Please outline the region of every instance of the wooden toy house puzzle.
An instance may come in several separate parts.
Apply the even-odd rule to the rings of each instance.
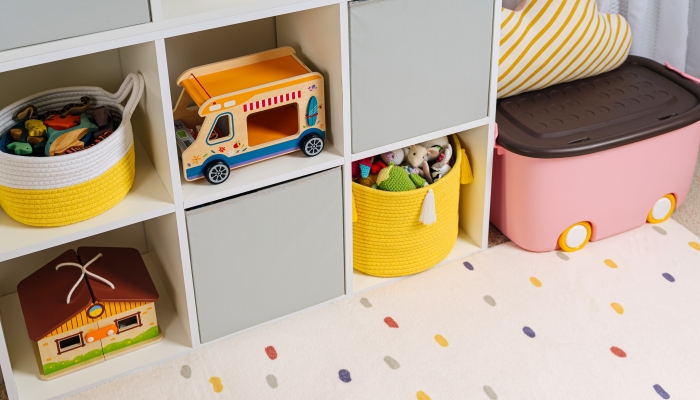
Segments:
[[[324,106],[324,81],[321,74],[313,72],[296,57],[294,49],[286,46],[264,52],[195,68],[186,71],[176,81],[183,89],[173,112],[177,141],[181,155],[184,178],[189,181],[205,178],[212,184],[224,183],[232,169],[299,150],[311,158],[321,153],[326,139]]]
[[[158,341],[163,337],[157,321],[154,302],[159,298],[158,293],[138,250],[125,248],[111,248],[81,247],[76,251],[68,250],[19,283],[17,290],[29,338],[35,343],[41,379],[49,380],[140,348]]]

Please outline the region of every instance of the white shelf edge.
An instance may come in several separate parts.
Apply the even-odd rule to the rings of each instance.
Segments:
[[[293,4],[261,9],[249,4],[244,7],[230,7],[186,17],[168,19],[70,38],[7,50],[0,52],[0,73],[56,61],[157,40],[241,23],[336,4],[346,3],[348,0],[302,0]]]
[[[69,233],[56,236],[45,240],[19,247],[0,253],[0,262],[37,252],[63,244],[102,233],[147,220],[155,218],[175,212],[176,209],[174,204],[170,203],[158,208],[144,212],[135,214],[116,220],[103,223],[95,226]],[[157,172],[151,161],[148,157],[138,137],[134,135],[134,142],[136,147],[137,159],[137,175],[140,163],[149,164],[152,173],[158,176]],[[104,213],[84,221],[68,226],[71,227],[87,223],[94,222],[94,218],[99,218],[111,212],[113,208]],[[166,196],[170,199],[169,194],[158,177],[158,179]],[[64,227],[49,228],[29,228],[32,229],[40,230],[44,229],[60,229]],[[132,191],[127,194],[127,197],[131,195]],[[5,213],[1,209],[0,213]]]
[[[178,332],[176,336],[186,336],[184,328],[173,324],[179,324],[172,299],[170,299],[159,275],[153,273],[158,263],[157,258],[147,253],[142,255],[160,294],[158,313],[160,316],[158,321],[166,320],[172,323],[168,326],[163,340],[145,348],[104,362],[76,372],[57,380],[47,381],[36,380],[32,385],[57,385],[63,383],[68,379],[90,375],[98,375],[98,371],[110,370],[110,363],[113,367],[115,362],[124,363],[127,357],[132,360],[150,349],[149,353],[154,353],[158,346],[175,346],[181,348],[165,356],[156,358],[145,363],[136,362],[134,368],[122,368],[121,372],[101,378],[90,379],[90,383],[80,386],[76,385],[72,389],[63,391],[55,395],[50,395],[45,399],[55,399],[69,396],[149,367],[157,365],[174,358],[190,352],[193,348],[182,343],[166,342],[167,338],[175,333],[174,330],[179,329],[184,332]],[[4,376],[11,378],[18,398],[22,386],[18,384],[15,374],[16,367]],[[17,293],[13,293],[0,298],[0,312],[5,304],[13,301],[10,297],[17,297]],[[33,351],[29,351],[31,360],[25,362],[33,365],[33,371],[39,371]],[[16,329],[27,330],[22,325],[24,324],[20,316],[13,326],[20,325]],[[26,337],[20,339],[25,347],[30,340]],[[17,347],[13,347],[12,353],[20,351]],[[16,317],[12,311],[10,311],[10,315]],[[2,313],[7,315],[8,309]],[[167,305],[161,302],[167,301]],[[11,399],[12,395],[8,389]]]
[[[328,147],[326,153],[332,153],[335,157],[329,161],[303,168],[298,169],[285,173],[277,174],[268,178],[254,181],[246,184],[223,190],[207,195],[194,198],[184,198],[184,208],[187,209],[241,194],[305,176],[343,165],[344,159],[335,147]],[[203,184],[199,182],[195,183],[182,182],[183,194],[186,194],[185,185],[190,184]],[[285,155],[277,158],[289,157],[294,155]],[[246,167],[242,167],[239,171],[244,172]],[[236,177],[232,175],[229,179],[235,179]],[[257,164],[262,164],[267,161],[263,161]],[[251,167],[255,167],[254,163]]]
[[[439,263],[431,268],[435,268],[469,256],[485,249],[476,243],[465,231],[460,228],[458,235],[457,241],[451,252]],[[353,295],[362,293],[372,289],[376,289],[394,282],[420,274],[421,273],[400,277],[384,278],[371,276],[355,270],[353,270],[354,280],[356,286],[353,289]],[[370,281],[370,283],[361,283],[364,282]]]
[[[357,153],[352,154],[351,159],[355,161],[370,157],[390,151],[410,146],[410,145],[461,132],[489,124],[491,121],[491,117],[485,117],[467,123],[452,127],[447,128],[422,135],[390,144],[378,147]]]

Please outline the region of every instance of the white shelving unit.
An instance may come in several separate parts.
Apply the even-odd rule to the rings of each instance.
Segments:
[[[37,91],[75,85],[96,85],[114,92],[128,72],[139,72],[146,78],[146,90],[132,121],[136,138],[136,176],[133,188],[121,203],[98,217],[72,225],[55,228],[34,228],[14,222],[0,208],[0,368],[11,400],[60,398],[202,347],[200,341],[184,210],[337,167],[349,172],[352,161],[414,143],[450,134],[457,134],[467,148],[476,182],[461,189],[459,238],[445,263],[487,248],[487,241],[496,100],[498,34],[501,0],[494,0],[492,68],[488,117],[353,155],[351,150],[349,20],[347,0],[150,0],[153,22],[130,27],[0,52],[0,108]],[[326,83],[328,142],[322,155],[309,159],[296,152],[234,171],[226,183],[218,186],[183,180],[175,144],[171,109],[180,91],[174,80],[187,68],[282,46],[292,46],[311,69],[323,73]],[[40,381],[33,349],[28,339],[16,292],[17,283],[66,249],[86,245],[135,247],[141,251],[161,295],[156,307],[166,338],[152,346],[48,382]],[[375,278],[353,271],[352,262],[351,179],[348,173],[343,174],[345,262],[345,295],[334,301],[396,280]]]

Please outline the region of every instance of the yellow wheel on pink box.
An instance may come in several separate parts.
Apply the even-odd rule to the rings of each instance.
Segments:
[[[586,222],[578,222],[565,230],[560,236],[558,240],[558,244],[561,249],[566,252],[572,252],[580,250],[590,241],[592,230],[590,223]]]
[[[667,194],[656,202],[652,208],[649,212],[647,218],[647,222],[652,224],[656,224],[661,223],[669,219],[673,213],[676,207],[676,200],[674,194]]]

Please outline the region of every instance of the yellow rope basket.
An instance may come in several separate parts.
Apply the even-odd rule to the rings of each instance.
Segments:
[[[414,274],[428,269],[442,261],[450,252],[454,246],[458,235],[458,222],[460,183],[465,184],[472,182],[471,169],[465,152],[461,147],[458,137],[454,135],[452,141],[455,149],[456,159],[451,171],[437,182],[425,188],[404,192],[389,192],[366,187],[353,182],[353,256],[354,268],[366,274],[382,277],[394,277]],[[437,221],[429,225],[425,225],[419,220],[424,200],[430,189],[434,193]]]
[[[12,218],[26,225],[46,227],[61,226],[72,224],[94,217],[106,211],[121,201],[129,191],[133,183],[135,172],[135,154],[133,145],[127,154],[112,167],[101,175],[91,180],[79,184],[61,188],[41,190],[29,189],[15,189],[0,185],[0,203],[7,214]]]

